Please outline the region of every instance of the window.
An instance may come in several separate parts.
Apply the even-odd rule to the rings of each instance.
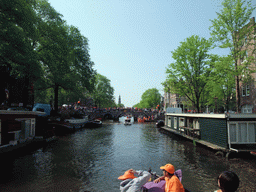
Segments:
[[[229,133],[230,143],[243,144],[249,144],[247,143],[255,144],[256,142],[256,134],[255,136],[256,130],[256,122],[231,122],[233,123],[229,123]]]
[[[229,124],[229,131],[230,141],[231,143],[235,143],[237,139],[235,138],[237,138],[236,129],[236,124]]]
[[[250,94],[250,89],[249,85],[246,85],[246,96],[249,96]]]
[[[244,86],[243,84],[242,89],[242,96],[249,96],[250,94],[250,86],[248,85]]]
[[[177,129],[177,117],[174,117],[174,128]]]
[[[243,105],[242,108],[242,113],[252,113],[252,107],[253,109],[252,105]]]
[[[179,118],[179,125],[180,127],[184,127],[185,126],[185,122],[184,118]]]
[[[238,126],[238,142],[240,142],[245,143],[247,140],[247,123],[239,123]]]
[[[188,118],[187,120],[187,124],[189,128],[193,128],[193,119],[192,118]]]
[[[242,86],[242,96],[245,96],[246,95],[246,91],[244,86]]]
[[[168,122],[167,126],[170,127],[171,127],[171,116],[168,116]]]
[[[200,129],[199,119],[198,121],[198,119],[194,119],[193,124],[193,128],[196,129]]]

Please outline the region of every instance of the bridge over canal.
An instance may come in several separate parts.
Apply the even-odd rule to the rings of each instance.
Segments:
[[[157,111],[138,111],[130,109],[112,109],[110,110],[102,110],[88,111],[84,114],[87,115],[88,115],[89,119],[101,118],[104,120],[110,119],[111,120],[118,121],[120,117],[129,115],[133,116],[135,121],[137,121],[138,117],[151,117],[153,116],[155,120],[164,119],[164,113],[160,113]]]

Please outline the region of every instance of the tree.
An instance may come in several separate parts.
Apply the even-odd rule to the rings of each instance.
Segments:
[[[117,104],[116,107],[120,108],[124,108],[125,107],[124,104],[120,103],[121,104]]]
[[[33,8],[36,3],[34,0],[15,0],[11,1],[5,0],[0,1],[0,59],[1,67],[5,66],[10,69],[10,74],[12,78],[8,78],[8,83],[13,84],[17,79],[24,80],[25,86],[24,84],[25,90],[23,90],[23,102],[25,106],[28,101],[29,91],[27,90],[31,87],[32,83],[42,75],[42,70],[38,60],[36,52],[33,46],[33,42],[37,40],[38,38],[37,30],[35,24],[37,20],[36,14]],[[6,86],[4,82],[2,80],[2,86]]]
[[[68,26],[59,13],[54,10],[47,1],[43,0],[37,2],[38,3],[36,8],[38,16],[38,21],[37,26],[40,32],[40,37],[35,48],[39,56],[40,62],[45,73],[39,85],[38,89],[44,89],[53,88],[55,97],[55,111],[58,107],[58,97],[61,87],[65,90],[75,92],[78,97],[78,95],[82,96],[85,91],[92,91],[95,72],[92,67],[94,63],[90,59],[88,44],[88,39],[81,35],[79,30],[73,26]],[[67,92],[61,91],[63,94]]]
[[[0,4],[0,41],[1,46],[0,47],[1,52],[0,56],[0,60],[1,64],[10,64],[13,70],[13,74],[25,75],[30,76],[36,76],[40,70],[40,66],[36,60],[36,55],[32,45],[32,41],[37,39],[36,29],[34,25],[37,18],[32,6],[34,5],[35,1],[31,0],[12,0],[14,1],[3,0]]]
[[[247,62],[241,65],[238,65],[239,61],[242,61],[246,54],[246,50],[252,45],[250,43],[253,37],[252,32],[254,30],[254,26],[246,25],[250,20],[253,11],[256,7],[251,5],[251,1],[246,2],[245,0],[224,0],[222,3],[222,10],[217,14],[217,18],[213,20],[209,20],[212,22],[212,26],[210,27],[212,38],[216,42],[215,46],[222,48],[229,48],[231,57],[233,58],[235,68],[234,73],[235,77],[236,93],[236,108],[237,112],[240,112],[240,96],[239,83],[241,75],[244,71],[248,71],[248,66],[251,62],[252,56],[251,58],[247,58]],[[251,50],[252,55],[256,50]]]
[[[140,103],[137,104],[132,107],[143,108],[154,108],[158,106],[156,105],[159,105],[161,101],[161,95],[157,89],[156,88],[152,88],[147,90],[142,94]]]
[[[173,93],[177,93],[181,96],[185,96],[191,102],[198,113],[200,110],[200,104],[202,104],[202,97],[205,93],[207,84],[212,72],[211,66],[214,61],[214,57],[208,54],[211,47],[211,42],[205,39],[198,36],[193,35],[180,44],[180,46],[176,50],[172,51],[172,57],[176,62],[169,64],[169,65],[166,71],[167,75],[167,80],[162,84],[167,88]]]
[[[235,84],[234,67],[233,60],[231,56],[216,56],[216,61],[214,65],[213,71],[213,75],[211,77],[209,81],[208,92],[209,94],[208,105],[216,105],[216,101],[218,104],[218,108],[222,106],[227,111],[232,108],[234,107],[233,96],[234,94],[235,96]]]
[[[95,102],[95,104],[97,104],[99,108],[113,107],[117,106],[116,105],[114,101],[114,88],[111,86],[110,81],[108,78],[100,74],[97,74],[96,76],[95,83],[95,87],[93,91],[92,96]]]

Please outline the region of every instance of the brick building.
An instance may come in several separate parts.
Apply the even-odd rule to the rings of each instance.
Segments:
[[[165,109],[165,112],[168,107],[177,108],[182,108],[183,113],[185,108],[185,106],[184,101],[187,100],[183,97],[179,96],[179,94],[173,94],[169,92],[165,92],[164,95],[164,111]]]
[[[256,59],[255,51],[256,31],[255,19],[253,16],[250,21],[242,30],[246,28],[251,28],[251,30],[249,30],[249,34],[246,35],[244,41],[242,49],[244,51],[244,56],[243,58],[238,60],[238,65],[242,65],[247,63],[245,62],[249,62],[245,69],[249,69],[255,72],[250,73],[250,75],[245,75],[248,73],[244,70],[243,76],[242,74],[241,79],[239,83],[240,95],[241,101],[240,105],[241,109],[241,113],[256,113],[256,75],[255,68],[256,70],[255,57]]]

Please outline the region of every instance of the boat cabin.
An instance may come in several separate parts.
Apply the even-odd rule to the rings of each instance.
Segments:
[[[0,110],[0,146],[11,144],[15,144],[24,142],[35,137],[36,129],[35,131],[36,119],[38,115],[43,114],[42,112],[24,111],[12,111]]]

